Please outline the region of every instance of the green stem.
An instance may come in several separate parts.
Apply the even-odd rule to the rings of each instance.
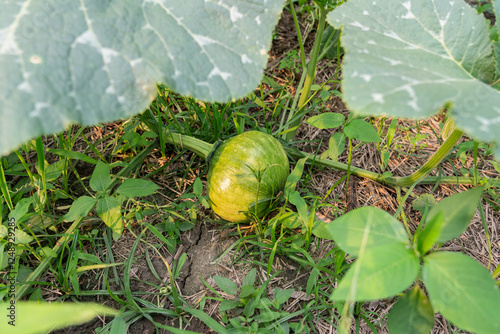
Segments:
[[[401,186],[408,186],[414,183],[419,179],[425,175],[429,173],[438,166],[440,162],[444,159],[453,148],[462,135],[464,133],[456,128],[448,137],[438,149],[429,159],[429,160],[414,173],[406,177],[398,178],[400,183],[405,184]]]
[[[300,98],[298,104],[298,111],[300,112],[305,105],[308,100],[309,95],[314,78],[315,78],[316,70],[321,42],[322,37],[326,20],[326,15],[327,13],[324,7],[319,7],[320,14],[318,28],[316,34],[314,43],[307,69],[307,75],[305,79],[303,88],[300,92]],[[285,141],[289,141],[294,138],[296,133],[296,129],[292,131],[287,133],[285,137]],[[298,118],[290,124],[289,128],[293,128],[298,126],[301,122],[301,118]],[[289,116],[289,120],[293,119],[294,114],[294,110],[292,110]]]
[[[321,40],[325,24],[326,18],[326,12],[323,7],[319,7],[320,12],[320,16],[318,28],[315,38],[314,44],[313,48],[311,52],[311,57],[310,61],[308,65],[308,72],[301,94],[298,105],[299,109],[303,108],[308,98],[309,93],[316,73],[316,67],[320,48]]]
[[[212,151],[214,145],[193,137],[180,134],[181,133],[176,133],[166,130],[164,138],[165,142],[171,144],[184,148],[188,149],[206,160],[208,156]]]
[[[305,52],[302,40],[302,35],[300,30],[300,26],[298,21],[295,9],[292,0],[289,0],[290,9],[293,17],[294,23],[296,27],[297,32],[297,36],[299,44],[301,55],[301,60],[303,68],[307,67],[306,66],[306,63]]]
[[[364,178],[367,178],[380,183],[395,187],[397,186],[402,187],[409,187],[415,182],[412,177],[385,177],[381,174],[369,171],[358,167],[350,166],[349,170],[351,174]],[[337,170],[348,171],[348,165],[335,161],[327,159],[322,159],[313,154],[311,154],[293,149],[287,148],[285,150],[292,156],[298,158],[308,157],[307,163],[314,163],[315,165],[332,168]],[[423,178],[418,184],[453,184],[474,185],[475,183],[473,177],[438,177],[432,176]],[[495,186],[500,186],[500,181],[493,179]]]
[[[349,147],[348,152],[348,156],[347,171],[345,187],[345,198],[348,199],[349,197],[349,181],[351,173],[352,153],[352,142],[351,138],[348,138]],[[346,209],[347,211],[347,206]]]
[[[442,177],[436,176],[424,177],[435,168],[454,146],[462,134],[460,130],[455,130],[427,162],[416,172],[409,176],[403,177],[386,177],[381,174],[373,172],[360,168],[328,159],[324,159],[320,158],[316,155],[300,151],[294,148],[284,148],[290,156],[297,158],[308,157],[308,163],[343,171],[363,178],[367,178],[380,183],[395,187],[408,187],[412,185],[420,179],[419,184],[454,184],[475,185],[475,177]],[[185,148],[194,152],[206,159],[213,149],[214,145],[189,136],[167,131],[165,137],[166,142],[172,144]],[[500,181],[496,179],[491,179],[496,186],[500,186]]]

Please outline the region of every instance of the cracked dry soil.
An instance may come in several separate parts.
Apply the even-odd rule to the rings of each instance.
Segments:
[[[192,229],[182,234],[181,243],[175,256],[176,261],[183,253],[187,253],[187,259],[176,282],[182,296],[189,301],[199,299],[207,289],[203,282],[204,279],[208,284],[214,285],[212,277],[216,275],[227,276],[227,271],[222,267],[217,265],[216,259],[233,241],[213,226],[200,222]],[[163,260],[167,261],[171,265],[174,259],[167,253],[164,247],[160,248],[161,256],[147,248],[141,242],[135,253],[130,272],[130,288],[132,292],[159,292],[152,285],[166,287],[170,285],[167,268]],[[130,250],[136,238],[130,234],[125,234],[112,246],[116,262],[125,262],[131,255]],[[74,326],[52,332],[58,334],[83,333],[94,333],[96,328],[102,326],[112,320],[112,318],[97,318],[92,321],[78,326]],[[148,320],[144,318],[132,324],[127,332],[133,334],[139,333],[144,334],[156,333],[154,325]],[[91,290],[100,288],[102,282],[93,280],[91,275],[84,274],[80,278],[81,289]],[[82,301],[100,303],[118,309],[122,306],[107,296],[99,296],[91,298],[78,298]],[[207,333],[211,330],[194,317],[186,329],[202,333]],[[138,296],[170,309],[171,305],[167,297],[152,297]],[[175,320],[156,314],[153,318],[157,323],[173,326],[177,325]],[[156,277],[148,266],[145,257],[148,253],[152,266],[161,280]],[[112,291],[123,291],[119,284],[113,281],[109,283]],[[153,236],[144,236],[149,243],[157,243]],[[227,262],[229,259],[221,259],[221,262]],[[160,331],[160,333],[171,333],[168,331]],[[123,272],[118,273],[123,277]]]

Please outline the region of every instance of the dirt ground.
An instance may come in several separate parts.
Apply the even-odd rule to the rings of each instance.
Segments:
[[[194,228],[182,234],[176,254],[170,254],[165,247],[160,248],[160,255],[149,250],[155,271],[164,280],[160,283],[145,262],[146,245],[142,242],[134,255],[135,259],[131,268],[131,291],[155,292],[156,288],[144,282],[160,285],[168,282],[168,273],[164,261],[171,263],[183,253],[187,253],[187,260],[176,283],[183,297],[193,306],[203,297],[212,294],[202,280],[215,287],[213,276],[218,275],[229,278],[237,283],[241,282],[250,267],[244,264],[231,264],[231,257],[235,254],[233,249],[220,259],[221,254],[236,240],[226,229],[207,220],[199,220]],[[408,128],[406,133],[397,131],[395,139],[403,146],[399,150],[408,154],[392,153],[387,170],[398,176],[409,175],[425,162],[438,146],[433,130],[439,133],[438,122],[443,115],[439,115],[419,125],[420,133],[428,134],[428,138],[416,144],[414,151],[406,136],[416,133],[417,123],[400,119],[399,124]],[[376,206],[393,214],[398,206],[397,196],[394,189],[369,180],[353,177],[354,185],[349,202],[355,207]],[[285,56],[287,51],[299,49],[292,16],[285,10],[278,26],[269,59],[270,75],[279,83],[291,82],[293,75],[284,70],[278,70],[276,66]],[[478,212],[466,232],[458,239],[445,245],[442,249],[459,251],[470,255],[486,267],[488,263],[488,245]],[[276,287],[283,289],[292,287],[297,291],[305,291],[308,275],[298,264],[284,258],[276,258],[273,269],[283,271],[269,285],[270,291]],[[500,261],[499,213],[488,202],[482,201],[491,240],[492,258],[491,268],[495,268]],[[345,173],[328,169],[315,169],[310,183],[313,193],[324,195]],[[353,165],[380,173],[380,159],[374,146],[366,145],[354,151]],[[423,185],[415,188],[417,194],[432,193],[437,200],[449,196],[457,191],[466,190],[465,186],[440,185],[436,187]],[[320,152],[326,149],[332,131],[316,129],[303,123],[297,134],[297,139],[324,139]],[[131,256],[130,249],[135,240],[132,234],[126,232],[113,246],[114,253],[119,257],[114,260],[121,263]],[[94,328],[103,326],[109,319],[98,318],[90,323],[54,332],[59,334],[66,333],[93,333]],[[395,301],[390,299],[366,304],[365,308],[377,314],[381,318],[385,316]],[[342,211],[347,202],[345,196],[345,184],[341,183],[327,199]],[[454,175],[454,169],[470,168],[473,162],[470,156],[464,164],[457,159],[443,163],[442,172],[447,175]],[[155,328],[147,319],[141,319],[130,327],[129,332],[133,334],[155,333]],[[411,229],[415,231],[421,215],[411,207],[414,198],[410,197],[404,208]],[[308,301],[304,293],[297,293],[286,305],[285,310],[292,312]],[[331,60],[325,60],[319,66],[318,81],[323,81],[332,76],[334,67],[324,65]],[[210,333],[209,329],[195,317],[185,329],[201,333]],[[333,246],[330,241],[320,241],[320,247],[311,251],[312,258],[319,258]],[[348,113],[340,99],[334,96],[328,103],[329,111]],[[449,333],[448,324],[441,316],[437,315],[434,333]],[[219,321],[218,302],[211,301],[206,304],[204,311]],[[481,173],[489,177],[499,177],[489,162],[483,161],[479,167]],[[306,47],[310,48],[314,34],[310,31],[310,22],[304,21],[301,26],[306,37]],[[82,289],[97,289],[103,282],[89,281],[84,274],[81,278]],[[316,333],[335,333],[328,323],[318,320]],[[172,307],[166,297],[151,297],[152,301],[167,308]],[[108,297],[104,296],[93,301],[119,308],[118,304]],[[167,317],[158,316],[154,319],[162,324],[173,325]],[[330,209],[325,209],[322,213],[328,220],[334,217]],[[362,321],[360,333],[372,333]],[[153,244],[160,242],[153,236],[148,236],[147,241]],[[348,162],[345,154],[339,158],[339,162]],[[317,148],[304,146],[300,149],[313,151]],[[44,290],[45,296],[50,296],[50,291]],[[261,281],[265,275],[258,273]],[[378,333],[385,333],[383,327]]]

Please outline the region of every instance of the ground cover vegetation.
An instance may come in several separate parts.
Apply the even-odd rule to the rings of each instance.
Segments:
[[[1,333],[432,333],[499,333],[500,280],[499,197],[500,44],[496,14],[500,1],[426,0],[352,0],[182,1],[120,1],[96,2],[0,1],[0,72],[4,78],[0,95],[0,293]],[[231,166],[227,183],[221,185],[226,165]]]

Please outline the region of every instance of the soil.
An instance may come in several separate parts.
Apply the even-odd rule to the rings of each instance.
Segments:
[[[165,261],[171,266],[183,253],[187,253],[187,260],[180,272],[176,284],[182,297],[191,305],[196,305],[203,296],[214,296],[205,283],[216,288],[213,277],[217,275],[230,278],[239,285],[251,266],[231,260],[235,253],[234,249],[221,256],[237,239],[230,235],[235,231],[216,224],[212,220],[202,216],[193,229],[182,233],[176,254],[170,254],[165,247],[159,248],[160,254],[156,253],[145,243],[140,243],[134,255],[129,253],[140,230],[136,227],[125,233],[113,246],[116,262],[124,262],[131,256],[135,257],[130,272],[131,281],[130,288],[132,292],[157,292],[157,286],[166,287],[170,282]],[[400,153],[392,152],[387,170],[397,176],[409,175],[429,157],[439,145],[433,133],[439,130],[440,115],[418,124],[412,121],[400,120],[399,124],[408,128],[407,133],[398,133],[396,139],[401,144]],[[394,214],[398,206],[397,194],[394,189],[369,180],[353,177],[352,190],[346,195],[344,181],[326,199],[341,211],[358,207],[373,205]],[[284,9],[270,53],[268,74],[280,83],[297,81],[296,74],[277,69],[277,65],[289,50],[298,50],[298,43],[292,16]],[[297,293],[288,306],[291,311],[309,299],[304,293],[309,273],[302,270],[301,266],[285,257],[276,257],[273,269],[282,271],[269,285],[269,291],[277,287],[295,289]],[[467,231],[458,239],[445,245],[443,249],[461,251],[473,257],[486,267],[488,263],[488,245],[480,218],[478,213]],[[483,202],[492,248],[492,259],[491,268],[495,268],[500,261],[499,214],[489,203]],[[324,195],[345,174],[329,169],[315,169],[309,181],[309,188],[314,193]],[[353,165],[376,172],[381,172],[377,150],[373,145],[365,145],[362,149],[354,150]],[[332,131],[321,130],[302,124],[297,133],[297,139],[321,140],[319,151],[325,150]],[[436,187],[423,185],[415,187],[415,193],[432,193],[438,200],[467,188],[463,186],[440,185]],[[88,323],[52,332],[57,334],[76,333],[94,333],[95,328],[102,326],[110,320],[98,318]],[[143,318],[130,325],[129,334],[159,333],[170,333],[164,330],[156,331],[155,326],[148,320]],[[383,318],[395,301],[390,299],[366,304],[365,308]],[[415,230],[421,217],[420,213],[412,208],[414,198],[410,198],[403,209],[411,229]],[[441,170],[445,175],[454,175],[454,168],[471,168],[472,162],[470,157],[463,163],[457,159],[443,163]],[[318,259],[334,246],[330,242],[322,240],[310,250],[312,258]],[[195,317],[183,328],[200,333],[211,333],[210,329]],[[80,284],[89,290],[102,288],[102,282],[87,275],[82,275]],[[311,46],[314,34],[308,21],[304,20],[301,24],[307,50]],[[339,97],[332,97],[327,106],[329,110],[349,114]],[[436,315],[435,333],[448,333],[451,326],[440,315]],[[209,300],[203,310],[218,321],[218,302]],[[318,319],[316,333],[334,333],[333,327],[323,319]],[[418,127],[420,133],[430,135],[413,148],[407,137],[416,133]],[[332,76],[331,65],[327,66],[318,66],[318,81],[323,81]],[[146,298],[156,304],[172,309],[171,301],[166,296]],[[479,169],[489,176],[499,176],[487,161],[483,161]],[[160,324],[173,326],[172,319],[156,314],[153,319]],[[319,213],[327,220],[335,218],[335,213],[330,206]],[[103,297],[94,301],[117,308],[121,306],[109,298]],[[161,242],[153,235],[147,234],[144,241],[154,244]],[[319,147],[309,147],[305,144],[298,144],[299,149],[315,152]],[[371,329],[362,322],[359,333],[371,333]],[[147,264],[146,257],[148,253],[159,280]],[[110,285],[112,290],[123,290],[116,282],[112,281]],[[339,157],[339,161],[347,162],[346,154]],[[45,296],[49,297],[52,292],[45,290]],[[387,332],[383,326],[378,333]],[[208,218],[214,218],[207,213]]]

